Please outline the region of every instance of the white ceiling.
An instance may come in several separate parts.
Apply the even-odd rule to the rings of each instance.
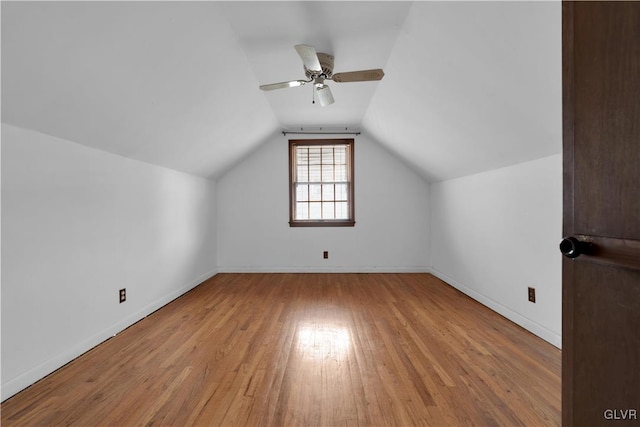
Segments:
[[[2,2],[2,121],[128,157],[190,173],[216,178],[257,146],[283,129],[314,127],[359,129],[388,148],[431,181],[448,179],[559,153],[561,149],[561,27],[560,2],[288,2]],[[381,82],[329,83],[337,103],[324,107],[312,103],[312,87],[308,86],[263,93],[258,85],[304,78],[303,66],[293,46],[303,42],[335,56],[335,72],[383,67],[386,75]]]

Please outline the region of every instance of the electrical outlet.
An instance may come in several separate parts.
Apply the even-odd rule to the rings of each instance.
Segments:
[[[126,301],[126,288],[124,288],[119,290],[119,303],[122,303]]]
[[[536,301],[536,299],[535,288],[531,287],[528,287],[528,300],[533,303],[537,302]]]
[[[324,251],[323,253],[323,257],[324,259],[328,259],[328,251]]]

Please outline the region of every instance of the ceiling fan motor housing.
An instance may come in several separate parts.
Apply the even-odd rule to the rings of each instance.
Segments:
[[[333,74],[334,60],[334,56],[329,54],[321,53],[316,53],[322,69],[322,75],[324,75],[326,79],[330,79]],[[305,72],[308,79],[318,77],[318,70],[308,70],[305,66]]]

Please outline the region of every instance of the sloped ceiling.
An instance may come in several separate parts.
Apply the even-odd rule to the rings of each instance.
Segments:
[[[222,11],[222,4],[205,2],[2,2],[2,121],[128,157],[198,175],[214,177],[261,142],[279,126],[265,96],[259,91],[245,54]]]
[[[393,151],[420,170],[427,179],[433,181],[463,176],[555,154],[561,152],[562,136],[561,4],[557,2],[452,2],[417,2],[413,4],[386,67],[386,76],[377,89],[363,120],[363,127]]]
[[[559,2],[268,2],[2,2],[2,121],[128,157],[214,179],[261,143],[284,129],[346,128],[361,130],[407,162],[431,182],[451,178],[558,153],[561,148],[561,34]],[[313,103],[310,86],[267,92],[258,90],[260,84],[305,78],[303,68],[293,46],[300,43],[312,44],[319,51],[335,55],[335,72],[384,67],[386,76],[379,82],[330,84],[336,103],[326,107]]]

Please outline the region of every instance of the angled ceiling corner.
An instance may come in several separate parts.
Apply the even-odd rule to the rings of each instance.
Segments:
[[[318,51],[335,56],[334,73],[379,68],[383,68],[388,59],[395,40],[410,8],[411,2],[349,1],[298,1],[272,2],[255,1],[251,2],[224,2],[224,11],[246,54],[259,84],[267,84],[306,78],[302,63],[294,48],[296,44],[310,44]],[[296,128],[301,126],[322,127],[358,127],[378,82],[339,83],[328,82],[336,102],[326,107],[312,103],[313,93],[311,85],[264,92],[264,96],[268,101],[283,128]]]

